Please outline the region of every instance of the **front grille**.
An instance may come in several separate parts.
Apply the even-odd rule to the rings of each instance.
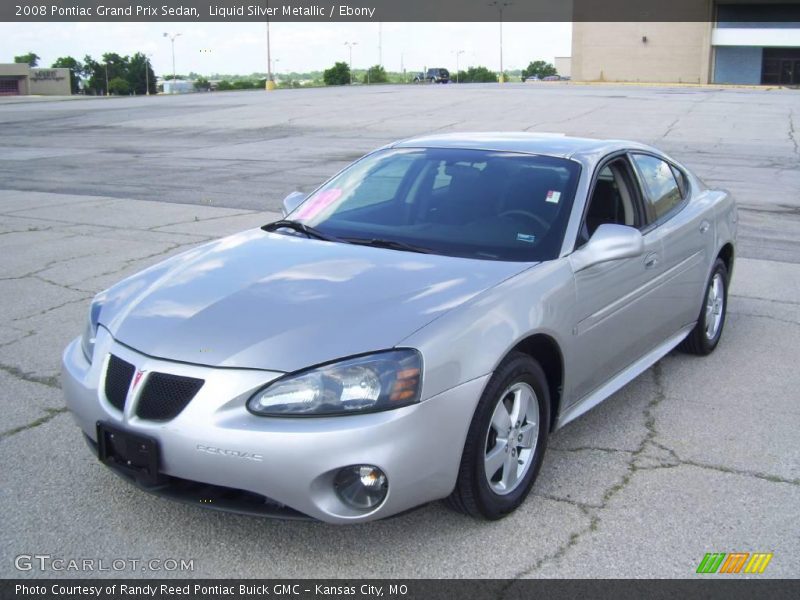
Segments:
[[[119,358],[112,354],[110,356],[106,373],[105,386],[105,395],[109,402],[118,410],[123,411],[128,392],[135,370],[134,366]]]
[[[137,405],[136,413],[139,418],[150,420],[165,421],[176,417],[194,397],[204,384],[204,380],[168,374],[155,372],[149,375],[143,389]]]

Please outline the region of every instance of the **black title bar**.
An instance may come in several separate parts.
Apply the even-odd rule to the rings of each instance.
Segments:
[[[486,22],[500,20],[518,22],[617,22],[634,21],[681,22],[685,21],[710,22],[717,20],[718,10],[738,6],[741,10],[728,10],[726,21],[771,22],[800,22],[800,0],[506,0],[345,0],[155,0],[148,2],[125,0],[4,0],[0,5],[0,22],[154,22],[171,21],[194,22],[289,22]]]

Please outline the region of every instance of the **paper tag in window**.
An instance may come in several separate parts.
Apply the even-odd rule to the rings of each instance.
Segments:
[[[561,192],[554,190],[549,190],[546,195],[546,202],[551,203],[557,204],[560,200]]]
[[[518,233],[516,237],[517,241],[529,243],[534,243],[535,241],[535,235],[532,234]]]
[[[316,216],[338,199],[342,194],[342,189],[334,188],[317,193],[314,197],[307,200],[303,203],[295,214],[293,214],[293,218],[299,220],[312,218]]]

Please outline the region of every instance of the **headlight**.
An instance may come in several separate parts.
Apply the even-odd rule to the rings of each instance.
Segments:
[[[247,403],[248,409],[257,415],[282,416],[318,416],[380,411],[402,407],[419,401],[422,364],[420,354],[411,348],[381,352],[343,360],[282,377],[257,392]]]
[[[95,342],[97,331],[99,315],[103,304],[103,298],[99,295],[93,299],[89,309],[86,322],[81,340],[81,345],[84,355],[90,363],[92,362]]]

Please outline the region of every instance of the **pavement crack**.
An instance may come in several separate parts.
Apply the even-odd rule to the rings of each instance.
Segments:
[[[666,139],[664,138],[668,137],[680,120],[680,117],[676,117],[668,126],[665,132],[661,137],[661,139]]]
[[[212,217],[201,218],[195,217],[171,223],[157,225],[149,228],[145,228],[144,231],[149,231],[157,233],[163,233],[162,229],[173,226],[184,225],[198,222],[203,223],[223,219],[241,216],[253,215],[257,211],[246,210],[248,211],[239,212],[231,214],[220,215]]]
[[[565,503],[580,509],[586,513],[589,509],[599,509],[603,506],[578,501],[570,498],[566,498],[544,493],[534,493],[534,495],[542,498],[556,502]]]
[[[789,116],[789,124],[788,137],[793,146],[793,151],[795,155],[800,159],[800,148],[798,145],[798,141],[796,136],[796,132],[794,124],[793,114],[794,110],[790,109]]]
[[[21,335],[19,337],[0,343],[0,348],[12,345],[36,334],[37,332],[34,330],[22,331],[16,328],[8,326],[16,331],[19,331]]]
[[[61,389],[60,382],[58,375],[47,376],[37,375],[33,373],[24,371],[12,365],[8,365],[0,363],[0,372],[3,372],[17,379],[28,382],[40,384],[55,389]]]
[[[28,314],[14,318],[10,322],[15,322],[27,320],[33,318],[42,316],[59,309],[72,304],[83,303],[94,297],[90,295],[75,299],[69,300],[57,305],[42,310],[36,313]]]
[[[581,447],[565,448],[550,447],[548,451],[565,452],[572,452],[576,453],[590,451],[609,453],[632,454],[633,451],[602,447],[584,446],[579,446]]]
[[[68,410],[65,406],[60,408],[48,408],[44,410],[46,414],[25,425],[19,426],[3,432],[0,432],[0,441],[19,433],[33,429],[42,425],[48,422],[57,416],[64,413]]]
[[[731,297],[748,299],[780,304],[796,305],[800,306],[800,301],[788,300],[783,300],[763,297],[743,295],[737,294],[730,294]]]
[[[643,467],[637,464],[637,459],[643,456],[646,451],[650,446],[654,446],[666,452],[672,457],[676,456],[674,452],[656,441],[657,432],[654,409],[666,399],[666,394],[663,379],[663,369],[660,361],[650,368],[655,386],[655,392],[643,411],[646,434],[636,449],[632,451],[618,451],[629,455],[626,472],[619,481],[606,490],[599,505],[589,505],[560,498],[547,498],[556,501],[566,502],[575,506],[590,518],[589,525],[582,529],[570,534],[569,539],[554,552],[537,560],[532,566],[516,575],[506,588],[510,588],[516,580],[532,574],[548,563],[559,559],[564,556],[586,536],[598,530],[602,522],[599,513],[606,508],[611,500],[628,486],[636,473],[640,471],[652,469],[652,467]],[[591,448],[586,449],[608,451],[612,449]],[[667,464],[660,464],[656,465],[664,469]]]
[[[47,278],[38,274],[31,277],[45,283],[60,287],[66,290],[78,292],[84,294],[91,294],[95,293],[90,290],[83,289],[72,286],[68,284],[61,283]]]
[[[800,321],[790,320],[792,319],[786,319],[769,315],[737,311],[733,311],[729,310],[727,314],[732,314],[740,316],[756,318],[760,318],[767,319],[772,321],[784,323],[792,325],[800,325]]]
[[[64,258],[60,258],[49,261],[42,266],[32,271],[20,275],[4,277],[0,278],[1,281],[18,280],[33,277],[57,265],[75,260],[91,257],[96,255],[95,251],[83,254],[77,255]],[[78,234],[71,236],[67,236],[63,239],[78,237]]]

